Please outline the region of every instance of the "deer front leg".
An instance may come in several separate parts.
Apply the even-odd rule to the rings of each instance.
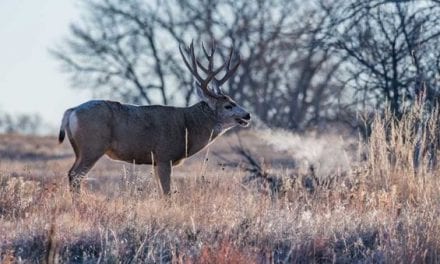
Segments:
[[[168,162],[158,162],[155,166],[155,172],[156,176],[158,179],[159,185],[164,195],[170,195],[170,178],[172,171],[172,165],[170,161]]]

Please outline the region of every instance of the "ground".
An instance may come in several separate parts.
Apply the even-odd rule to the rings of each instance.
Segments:
[[[277,130],[251,128],[228,134],[174,170],[171,198],[164,198],[159,194],[151,167],[117,162],[102,157],[83,185],[83,192],[75,204],[68,190],[67,173],[74,159],[72,150],[66,141],[60,146],[55,137],[0,135],[0,256],[3,263],[37,263],[41,262],[60,263],[156,263],[163,262],[186,263],[347,263],[429,262],[439,262],[439,218],[440,204],[438,170],[423,165],[415,170],[409,161],[412,143],[388,140],[386,134],[376,129],[368,142],[340,132],[298,134]],[[377,121],[377,129],[383,123]]]

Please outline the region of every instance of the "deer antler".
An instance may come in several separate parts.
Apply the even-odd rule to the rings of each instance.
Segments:
[[[220,86],[223,84],[234,74],[241,62],[240,56],[238,55],[237,63],[231,68],[230,69],[233,53],[234,55],[234,50],[235,49],[231,48],[227,61],[225,62],[226,66],[226,72],[224,76],[224,77],[219,80],[215,78],[217,82],[218,86]],[[197,61],[198,66],[200,67],[203,72],[207,73],[212,70],[213,64],[213,59],[215,51],[215,44],[213,44],[211,48],[211,52],[209,55],[205,48],[203,43],[202,41],[202,45],[203,51],[209,63],[208,69],[205,68],[201,63]]]
[[[227,65],[226,61],[222,66],[215,70],[213,70],[213,60],[214,50],[212,48],[209,62],[208,69],[202,66],[200,62],[195,58],[193,40],[188,48],[186,48],[186,53],[190,56],[191,60],[191,65],[188,61],[182,50],[181,45],[179,45],[179,50],[186,66],[199,83],[203,91],[210,96],[217,98],[221,96],[211,91],[208,87],[209,82],[212,81],[219,72]],[[199,65],[203,72],[208,76],[204,80],[199,74],[197,70],[197,65]],[[203,48],[205,55],[209,55],[208,54],[203,46]]]
[[[231,49],[228,60],[227,59],[226,69],[226,73],[222,79],[218,80],[217,81],[219,86],[226,82],[236,71],[241,62],[241,59],[239,55],[238,56],[237,62],[230,70],[230,67],[232,56],[234,52],[234,50],[232,47]]]

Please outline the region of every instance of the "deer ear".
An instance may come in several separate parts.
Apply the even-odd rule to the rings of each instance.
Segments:
[[[215,110],[215,98],[205,93],[198,83],[196,82],[193,84],[196,86],[197,94],[201,100],[207,103],[211,109]]]

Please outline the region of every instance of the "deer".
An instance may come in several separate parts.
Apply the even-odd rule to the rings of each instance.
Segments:
[[[208,63],[204,65],[195,57],[193,41],[188,48],[185,44],[184,51],[179,43],[179,50],[185,65],[194,79],[194,84],[200,101],[189,107],[180,107],[160,105],[134,105],[106,100],[91,100],[65,111],[61,123],[58,140],[60,144],[63,143],[66,133],[75,155],[75,160],[68,173],[70,193],[79,194],[81,191],[81,182],[99,159],[105,155],[111,159],[131,163],[152,165],[155,177],[163,196],[169,196],[171,191],[170,187],[173,167],[178,166],[187,158],[199,152],[228,130],[236,126],[247,127],[251,120],[251,114],[222,91],[221,86],[234,75],[241,61],[240,56],[232,64],[232,58],[235,53],[232,47],[228,57],[220,67],[214,68],[214,56],[216,49],[214,45],[207,51],[202,42],[202,49]],[[217,77],[222,71],[226,72],[221,78]]]

